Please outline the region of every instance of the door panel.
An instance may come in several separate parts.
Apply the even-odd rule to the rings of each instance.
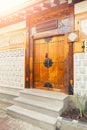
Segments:
[[[58,63],[57,68],[57,73],[58,71],[57,76],[57,81],[62,84],[64,83],[64,62],[60,62],[62,63]]]
[[[42,64],[45,58],[45,56],[48,51],[48,44],[44,42],[45,43],[41,43],[39,46],[40,50],[39,56],[40,54],[40,64],[42,61]]]
[[[34,51],[34,55],[35,59],[34,57],[34,63],[39,63],[40,61],[40,53],[39,44],[41,43],[35,43],[34,45],[35,49]],[[37,52],[37,50],[38,50],[38,51]]]
[[[58,64],[57,63],[53,63],[52,67],[49,68],[49,81],[52,82],[57,82],[58,81],[57,78],[58,75],[56,74],[58,73],[57,70],[58,72],[57,67]]]
[[[40,64],[36,63],[38,64],[34,64],[34,70],[38,70],[36,71],[34,71],[34,81],[36,82],[40,80]]]
[[[54,62],[57,62],[58,61],[57,52],[58,54],[57,46],[56,42],[52,42],[54,43],[49,43],[49,56],[52,60],[53,59]]]
[[[68,83],[68,74],[69,76],[68,69],[68,54],[69,48],[65,37],[64,35],[62,36],[57,36],[51,37],[40,39],[35,40],[34,43],[34,87],[37,88],[47,89],[59,91],[67,91]]]
[[[46,67],[45,68],[43,63],[40,63],[40,81],[45,82],[49,81],[48,80],[48,77],[49,71]]]

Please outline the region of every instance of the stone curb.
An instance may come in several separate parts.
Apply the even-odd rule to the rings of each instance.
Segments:
[[[87,130],[87,123],[85,122],[80,122],[76,120],[68,119],[69,118],[58,117],[57,120],[57,125],[56,130]]]

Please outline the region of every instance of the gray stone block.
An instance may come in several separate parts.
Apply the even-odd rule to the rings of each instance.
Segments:
[[[86,68],[82,67],[80,68],[79,69],[79,73],[81,74],[85,74],[86,72]]]
[[[66,118],[62,118],[60,121],[58,118],[57,123],[57,129],[55,130],[87,130],[87,123],[84,124],[83,122],[78,122],[77,120],[73,120]],[[60,124],[62,125],[59,125]]]
[[[74,66],[74,75],[79,74],[80,74],[80,71],[79,71],[81,67],[79,66]]]
[[[76,81],[81,81],[81,75],[76,75]]]
[[[78,60],[79,58],[79,54],[76,54],[75,52],[74,56],[74,60]]]
[[[81,91],[81,92],[83,96],[86,95],[87,95],[87,88],[82,90]]]
[[[77,129],[80,130],[87,130],[87,123],[81,122],[79,122],[77,126]]]
[[[74,88],[79,88],[79,82],[75,80],[74,84]]]
[[[86,66],[87,69],[87,59],[85,60],[83,60],[81,61],[83,66]]]
[[[80,89],[86,89],[86,86],[87,88],[86,82],[82,81],[84,82],[79,82],[78,85]]]
[[[85,57],[87,58],[87,53],[85,53]]]
[[[77,126],[77,124],[76,123],[72,123],[72,120],[64,120],[62,121],[62,125],[60,129],[61,130],[76,130]]]
[[[87,75],[83,75],[83,81],[87,81]]]
[[[80,53],[79,55],[79,59],[85,59],[85,53]]]
[[[81,66],[81,60],[75,60],[74,62],[74,66]]]

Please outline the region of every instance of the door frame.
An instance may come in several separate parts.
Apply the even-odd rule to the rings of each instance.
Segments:
[[[51,35],[47,34],[46,34],[42,36],[42,34],[40,35],[32,35],[30,38],[30,47],[29,51],[30,49],[29,60],[29,80],[30,78],[29,86],[30,88],[34,88],[34,62],[33,64],[34,60],[34,41],[38,39],[49,37],[54,36],[63,36],[67,37],[67,34],[49,34]],[[70,72],[69,73],[69,82],[71,79],[70,73],[72,73]],[[70,69],[68,70],[71,71],[72,71],[72,72],[73,74],[73,64],[72,65],[72,70]],[[73,51],[72,53],[72,60],[73,58]],[[71,65],[68,66],[71,68]],[[72,79],[73,79],[73,75],[72,74]],[[70,49],[70,44],[69,47]],[[72,47],[73,47],[73,46],[72,45]],[[67,93],[68,93],[68,92],[67,91]]]

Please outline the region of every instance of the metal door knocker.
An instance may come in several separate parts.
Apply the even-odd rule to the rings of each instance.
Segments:
[[[52,59],[48,58],[48,53],[45,54],[45,59],[43,63],[45,67],[49,68],[50,67],[51,67],[53,63]]]
[[[52,59],[48,58],[46,58],[44,62],[43,61],[44,66],[48,68],[52,66],[53,62]]]

